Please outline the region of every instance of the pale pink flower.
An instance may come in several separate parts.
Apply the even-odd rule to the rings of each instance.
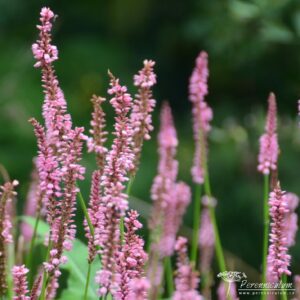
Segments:
[[[156,102],[153,98],[152,92],[152,88],[156,83],[156,75],[153,71],[153,69],[155,62],[151,60],[144,60],[144,67],[134,77],[134,85],[138,87],[138,93],[136,94],[132,109],[131,116],[130,115],[133,131],[133,150],[135,157],[133,168],[131,172],[134,176],[137,170],[142,149],[144,139],[149,141],[150,137],[150,132],[153,131],[152,118],[152,113],[154,109]]]
[[[14,287],[14,291],[15,295],[13,299],[16,300],[28,300],[31,298],[26,294],[29,292],[28,287],[26,276],[26,274],[30,271],[23,265],[21,266],[15,266],[13,267],[11,272],[12,272]]]
[[[290,262],[291,256],[287,253],[288,249],[287,240],[285,234],[285,216],[288,210],[285,192],[283,192],[278,183],[275,188],[270,194],[269,201],[271,221],[270,243],[269,247],[268,258],[268,268],[269,280],[274,281],[278,281],[283,274],[290,275],[291,273],[288,269]]]
[[[286,193],[285,198],[286,196],[286,200],[288,211],[285,217],[285,227],[284,231],[285,231],[284,235],[286,238],[287,247],[291,247],[291,246],[295,245],[296,233],[297,235],[298,227],[298,216],[296,212],[295,214],[295,211],[298,206],[299,202],[299,198],[296,194],[292,193]]]
[[[177,266],[175,282],[175,290],[174,294],[172,298],[174,300],[201,300],[202,298],[197,289],[199,282],[198,273],[194,272],[191,264],[189,261],[187,251],[187,239],[182,237],[178,237],[176,244],[175,249],[177,253]]]
[[[258,158],[258,171],[266,175],[273,171],[277,169],[277,164],[279,152],[278,140],[277,135],[277,120],[276,113],[277,115],[276,99],[274,94],[270,93],[268,100],[269,103],[268,108],[268,112],[266,121],[265,132],[260,139],[260,150]]]
[[[150,284],[149,280],[143,277],[141,278],[136,278],[130,281],[129,290],[130,290],[128,295],[127,300],[146,300],[148,299],[147,294],[148,296],[148,291],[150,288]]]
[[[191,76],[189,86],[189,98],[193,106],[192,110],[193,118],[193,126],[195,145],[194,161],[193,166],[191,171],[194,182],[200,184],[204,183],[205,162],[204,162],[207,150],[206,139],[207,134],[211,128],[210,123],[212,119],[213,115],[212,109],[209,107],[205,101],[205,97],[208,93],[208,88],[207,81],[209,73],[208,68],[208,56],[206,52],[202,51],[199,55],[196,60],[196,65]]]
[[[201,274],[205,273],[209,273],[211,268],[211,265],[214,253],[215,241],[214,231],[210,216],[209,210],[206,206],[202,211],[201,218],[201,223],[199,233],[200,258],[200,268]]]
[[[229,284],[224,282],[225,281],[221,281],[217,290],[218,300],[228,300],[229,297],[228,297],[230,294],[231,300],[236,300],[240,299],[237,296],[236,285],[234,282]]]

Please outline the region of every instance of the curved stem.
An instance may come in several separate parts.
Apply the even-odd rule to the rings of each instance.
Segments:
[[[262,264],[262,283],[266,283],[267,279],[266,277],[267,269],[267,260],[268,250],[269,220],[269,208],[268,204],[269,190],[269,175],[264,175],[264,188],[263,209],[263,222],[264,230],[263,243]],[[263,293],[261,297],[262,300],[266,300],[266,295]]]
[[[94,237],[94,228],[91,222],[90,217],[88,213],[86,205],[84,199],[80,190],[79,189],[78,195],[79,201],[83,212],[88,224],[91,235]]]
[[[193,220],[193,235],[191,251],[191,261],[193,264],[194,269],[196,268],[197,264],[197,255],[199,236],[199,231],[201,215],[201,191],[202,185],[198,184],[196,184],[195,191],[194,211]]]
[[[168,295],[170,298],[173,294],[174,289],[173,274],[171,259],[170,255],[164,258],[164,265],[166,280],[166,286]]]
[[[88,269],[85,288],[84,294],[84,298],[82,299],[87,300],[89,284],[91,272],[91,267],[92,263],[90,261],[88,264]]]

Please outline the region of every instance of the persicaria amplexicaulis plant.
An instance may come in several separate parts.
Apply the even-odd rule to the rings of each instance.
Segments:
[[[139,171],[143,148],[151,137],[154,129],[152,117],[156,104],[153,89],[158,81],[153,60],[144,60],[140,70],[133,76],[132,93],[116,74],[108,70],[109,85],[106,96],[91,95],[92,109],[89,131],[74,125],[54,67],[59,55],[57,47],[53,45],[51,31],[56,15],[48,8],[42,8],[38,27],[39,38],[32,46],[35,68],[40,70],[44,99],[42,109],[43,120],[30,119],[37,142],[37,154],[34,160],[31,182],[24,211],[25,216],[16,217],[15,209],[18,181],[5,178],[4,184],[0,186],[0,298],[5,299],[23,300],[80,299],[153,300],[165,298],[179,300],[213,299],[214,295],[219,299],[239,299],[238,284],[216,280],[218,273],[228,270],[228,262],[224,253],[216,215],[217,202],[213,196],[208,162],[209,152],[209,135],[213,128],[212,122],[213,112],[206,99],[208,92],[208,54],[203,51],[198,55],[189,83],[189,99],[192,105],[191,117],[195,147],[190,179],[191,187],[180,179],[181,164],[177,156],[180,141],[170,103],[164,101],[160,106],[160,122],[157,141],[158,157],[157,174],[150,189],[152,205],[148,222],[149,237],[146,241],[140,216],[131,199],[131,188]],[[275,96],[272,92],[269,96],[265,130],[259,141],[258,168],[264,179],[262,266],[262,283],[285,281],[292,275],[290,248],[296,244],[298,195],[281,191],[278,159],[279,149],[277,126],[277,108]],[[182,224],[185,213],[192,201],[193,208],[193,229],[190,236],[182,237]],[[85,168],[81,160],[84,150],[95,155],[95,163],[91,178],[85,175]],[[81,180],[91,180],[88,204],[79,190]],[[114,113],[113,131],[108,133],[106,108],[112,106]],[[84,243],[76,237],[78,223],[83,227],[85,234]],[[299,299],[299,276],[294,276],[295,286]],[[85,218],[76,224],[75,218],[79,210]],[[20,219],[20,230],[14,225]],[[216,259],[217,274],[212,262]]]

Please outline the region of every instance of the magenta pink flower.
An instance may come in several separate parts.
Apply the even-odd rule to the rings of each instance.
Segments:
[[[217,290],[218,299],[221,300],[226,300],[228,299],[228,295],[230,295],[231,299],[232,300],[238,300],[239,298],[237,297],[236,284],[234,283],[227,284],[223,281],[221,281]]]
[[[275,188],[270,194],[269,201],[271,221],[270,243],[269,247],[268,260],[268,268],[269,280],[274,281],[279,280],[282,274],[290,275],[291,273],[288,269],[290,262],[290,255],[287,254],[288,249],[287,244],[287,240],[285,234],[285,216],[288,211],[286,196],[278,184]]]
[[[258,158],[258,171],[264,174],[269,174],[271,170],[277,170],[277,164],[279,152],[278,140],[276,131],[277,129],[277,120],[276,113],[277,115],[276,100],[274,93],[270,93],[268,101],[269,102],[268,111],[265,129],[265,133],[261,136],[260,141],[260,150]]]
[[[92,129],[89,130],[93,137],[87,138],[88,152],[96,152],[96,159],[99,170],[102,172],[105,162],[105,156],[107,152],[107,148],[104,145],[107,139],[107,131],[105,131],[106,123],[105,118],[105,114],[102,108],[102,103],[107,99],[93,95],[91,101],[93,104],[93,110],[91,123]]]
[[[175,249],[177,253],[177,266],[175,282],[175,287],[176,289],[173,296],[172,300],[201,300],[202,298],[197,289],[199,283],[199,279],[196,272],[194,272],[191,264],[188,259],[187,248],[187,239],[182,237],[178,237],[176,244]]]
[[[136,278],[132,280],[131,280],[129,288],[130,290],[128,295],[127,300],[146,300],[148,299],[147,294],[148,296],[148,290],[150,289],[150,285],[149,280],[143,277],[141,278]]]
[[[213,259],[215,242],[214,231],[213,226],[211,222],[209,210],[206,206],[202,211],[201,218],[201,223],[199,233],[200,258],[200,268],[201,274],[210,272],[212,260]]]
[[[31,298],[26,294],[29,292],[28,287],[26,276],[26,274],[30,271],[23,265],[21,266],[14,266],[12,269],[12,273],[14,285],[14,291],[15,295],[13,299],[16,300],[28,300]]]
[[[138,166],[144,139],[149,141],[150,137],[150,133],[153,129],[152,120],[152,113],[154,109],[156,102],[153,98],[152,92],[152,88],[156,83],[156,75],[153,71],[153,68],[156,62],[149,60],[144,60],[144,66],[142,70],[140,70],[138,74],[134,76],[134,85],[138,87],[138,93],[136,94],[132,109],[131,115],[131,119],[133,131],[133,150],[135,157],[134,167],[131,171],[134,176]]]
[[[134,292],[132,289],[132,284],[133,280],[140,279],[144,278],[144,270],[145,264],[148,258],[147,254],[144,250],[144,241],[135,233],[138,229],[142,228],[142,224],[137,220],[138,216],[138,212],[131,210],[128,215],[124,220],[126,230],[124,238],[124,242],[121,247],[117,255],[117,266],[118,288],[117,292],[115,294],[115,299],[129,299],[129,295]]]
[[[208,56],[206,52],[202,51],[199,55],[196,60],[196,65],[194,69],[190,79],[189,90],[189,98],[193,106],[192,110],[193,118],[193,126],[195,145],[194,163],[191,171],[192,173],[194,183],[202,184],[204,181],[204,156],[206,156],[206,137],[207,133],[210,129],[210,122],[213,116],[212,110],[205,101],[205,97],[208,93],[207,79],[209,74],[208,67]]]

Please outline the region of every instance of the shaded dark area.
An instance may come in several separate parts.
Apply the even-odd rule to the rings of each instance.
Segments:
[[[257,141],[262,131],[268,93],[273,90],[278,98],[279,113],[281,117],[279,135],[281,150],[279,174],[284,189],[300,194],[299,171],[300,133],[296,123],[297,101],[300,93],[300,2],[295,0],[207,1],[188,0],[184,1],[133,0],[89,1],[40,1],[0,0],[0,161],[8,170],[11,176],[21,181],[19,207],[22,211],[32,165],[32,158],[36,153],[35,139],[30,124],[26,121],[32,116],[41,119],[42,96],[39,71],[33,68],[33,60],[30,48],[37,35],[36,25],[41,6],[49,5],[58,15],[55,26],[54,43],[58,46],[60,59],[55,65],[75,124],[82,125],[88,129],[91,109],[90,98],[94,92],[105,97],[108,81],[107,72],[108,68],[126,84],[133,93],[132,77],[142,65],[143,58],[155,59],[158,82],[154,92],[159,105],[163,99],[168,99],[174,110],[180,143],[178,154],[180,165],[180,179],[191,183],[190,172],[193,150],[190,104],[187,98],[188,79],[199,51],[203,49],[209,53],[210,63],[209,95],[207,99],[214,110],[213,130],[210,139],[210,167],[213,192],[218,200],[217,214],[222,240],[230,258],[229,268],[248,273],[251,280],[257,280],[261,256],[262,232],[262,178],[256,171]],[[145,144],[141,167],[133,188],[133,194],[142,200],[150,201],[150,188],[156,172],[156,136],[158,125],[158,108],[154,117],[155,130],[151,141]],[[89,179],[95,164],[93,155],[86,155],[83,162],[88,169],[86,182],[82,183],[84,196],[88,199]],[[298,246],[292,248],[293,270],[299,273],[300,251],[298,235]],[[191,226],[192,207],[185,217],[185,225]],[[108,124],[111,129],[113,116],[107,102]],[[82,212],[78,211],[78,223],[82,223]]]

